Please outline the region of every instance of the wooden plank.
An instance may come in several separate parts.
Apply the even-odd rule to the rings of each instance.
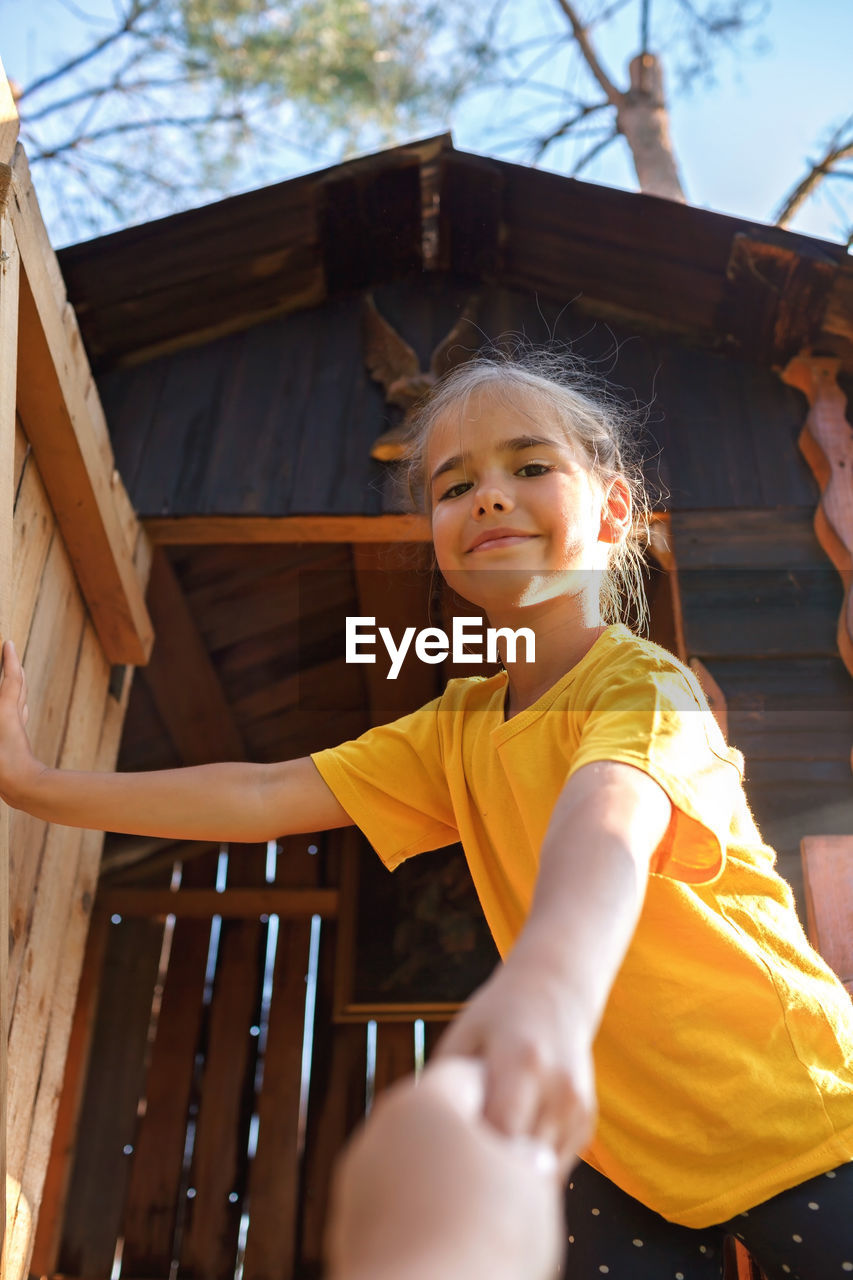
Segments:
[[[0,163],[6,165],[10,164],[14,153],[19,131],[19,118],[9,83],[0,60]]]
[[[103,838],[102,832],[86,830],[83,835],[69,927],[66,934],[60,978],[54,995],[43,1074],[55,1083],[53,1089],[41,1088],[37,1099],[31,1144],[27,1159],[29,1178],[36,1179],[42,1170],[44,1183],[31,1269],[39,1275],[55,1272],[74,1152],[74,1148],[96,1018],[105,949],[110,926],[105,913],[97,912],[90,930]],[[120,698],[108,696],[94,767],[98,772],[114,769],[132,681],[127,679]],[[43,1169],[45,1150],[51,1150],[47,1169]]]
[[[357,588],[359,616],[375,617],[375,627],[387,626],[395,637],[399,637],[407,626],[414,626],[418,631],[429,624],[431,576],[428,559],[422,554],[414,557],[400,549],[379,544],[357,544],[352,548]],[[418,708],[437,695],[440,683],[441,667],[421,663],[411,651],[394,681],[387,678],[391,660],[377,643],[375,664],[364,664],[362,670],[367,692],[371,724],[384,724]]]
[[[13,1007],[9,1041],[10,1066],[9,1085],[10,1122],[7,1131],[9,1171],[21,1186],[20,1214],[16,1203],[7,1259],[9,1279],[25,1277],[41,1199],[41,1184],[49,1151],[49,1135],[39,1134],[33,1144],[33,1124],[38,1095],[42,1090],[53,1099],[58,1093],[65,1059],[59,1045],[48,1065],[45,1056],[57,985],[73,960],[64,953],[70,922],[83,835],[83,830],[52,825],[48,827],[41,872],[36,887],[32,915],[23,952],[21,974]],[[101,731],[109,674],[91,624],[85,631],[68,714],[67,728],[58,763],[62,769],[90,769],[94,763]]]
[[[19,263],[13,231],[0,199],[0,641],[9,638],[12,611],[13,533],[17,327],[19,280]],[[0,950],[0,1173],[8,1187],[6,1136],[7,1049],[9,1024],[8,943],[10,923],[9,890],[10,856],[10,823],[8,807],[3,803],[0,807],[0,939],[4,940]],[[0,63],[0,160],[6,160],[5,150],[13,146],[17,120],[16,113],[13,122],[5,96],[11,94]],[[5,1243],[7,1219],[4,1199],[0,1229]]]
[[[244,1274],[251,1276],[277,1276],[289,1280],[295,1275],[299,1162],[298,1130],[305,1003],[305,976],[307,972],[311,925],[284,921],[279,929],[262,1090],[258,1103],[258,1147],[249,1174],[250,1224],[244,1263]]]
[[[49,550],[56,526],[54,517],[35,463],[31,460],[23,475],[15,506],[13,562],[14,582],[10,634],[21,654],[25,653],[36,602]]]
[[[193,765],[222,760],[245,760],[246,754],[244,743],[198,627],[165,552],[161,547],[153,556],[147,598],[157,639],[149,665],[142,674],[151,692],[158,712],[184,765]]]
[[[300,1261],[310,1274],[319,1274],[324,1257],[323,1240],[330,1184],[334,1164],[342,1146],[356,1124],[364,1115],[365,1097],[366,1045],[364,1024],[333,1024],[335,968],[338,939],[338,926],[324,924],[321,933],[312,1069],[308,1105],[308,1118],[303,1166]],[[342,834],[334,834],[326,838],[332,849],[341,843],[343,856],[353,853]]]
[[[181,889],[177,894],[169,891],[111,887],[105,889],[101,896],[105,910],[126,916],[160,918],[173,914],[179,919],[211,919],[215,914],[226,918],[247,919],[274,912],[285,919],[302,920],[316,914],[333,920],[338,912],[338,891],[333,889],[284,889],[266,886],[257,888],[230,888],[220,892],[214,889]]]
[[[853,931],[850,924],[853,919],[853,836],[845,835],[804,837],[801,846],[809,938],[815,947],[853,995]]]
[[[28,733],[34,756],[50,767],[55,766],[63,736],[84,625],[84,614],[73,573],[61,542],[54,538],[46,563],[24,659],[28,682],[30,714]],[[10,943],[9,972],[10,996],[14,998],[41,860],[47,825],[20,810],[10,816]],[[65,639],[62,645],[56,645],[56,636],[61,633]]]
[[[132,1149],[138,1122],[137,1109],[144,1087],[148,1032],[163,937],[163,923],[146,920],[124,920],[109,927],[90,1063],[77,1132],[58,1259],[58,1271],[69,1276],[108,1276],[112,1270],[130,1164],[127,1149]]]
[[[183,1209],[181,1198],[185,1146],[203,1015],[203,996],[211,928],[209,920],[180,919],[175,926],[162,1000],[145,1088],[146,1103],[133,1154],[122,1226],[123,1241],[122,1274],[129,1277],[168,1276],[174,1254],[176,1232]],[[217,853],[196,861],[185,869],[183,880],[195,888],[215,884]]]
[[[17,383],[20,414],[107,659],[115,663],[145,663],[154,638],[138,578],[111,491],[120,481],[113,469],[106,425],[91,386],[91,375],[70,309],[61,312],[57,302],[54,257],[50,252],[51,266],[46,265],[43,238],[31,225],[40,219],[26,172],[16,170],[16,203],[12,214],[23,266],[20,296],[20,344]]]
[[[205,1280],[231,1280],[236,1266],[240,1220],[245,1204],[250,1119],[254,1109],[255,1083],[259,1037],[250,1031],[258,1021],[268,925],[256,920],[222,920],[210,1010],[190,1178],[195,1195],[189,1202],[178,1260],[180,1274]],[[230,846],[228,850],[227,884],[245,889],[265,885],[266,846]]]
[[[16,510],[20,485],[30,452],[29,444],[19,417],[16,412],[15,420],[14,469],[14,484],[15,508]]]
[[[414,514],[392,514],[372,516],[356,516],[288,516],[284,517],[226,516],[154,517],[143,520],[145,529],[154,544],[179,545],[312,542],[352,543],[369,542],[429,542],[431,538],[428,517]]]
[[[812,526],[813,513],[810,507],[785,507],[775,509],[761,508],[756,509],[673,511],[669,518],[672,544],[680,568],[686,570],[711,569],[756,570],[819,568],[825,561]]]
[[[381,1092],[398,1080],[412,1073],[415,1065],[414,1052],[414,1034],[412,1020],[405,1022],[380,1022],[377,1026],[377,1033],[374,1087],[374,1101]]]

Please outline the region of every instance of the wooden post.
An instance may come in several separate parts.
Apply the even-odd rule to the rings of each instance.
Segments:
[[[8,82],[0,62],[0,641],[8,637],[10,620],[13,528],[15,430],[19,261],[15,240],[6,208],[11,185],[11,162],[18,134],[18,118]],[[6,1166],[6,1113],[7,1045],[9,1018],[7,989],[8,939],[8,808],[0,803],[0,972],[0,1166],[5,1186]],[[5,1237],[5,1198],[2,1213],[2,1236]]]

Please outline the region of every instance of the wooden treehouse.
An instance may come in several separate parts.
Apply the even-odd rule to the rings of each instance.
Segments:
[[[393,629],[454,612],[431,576],[425,521],[410,511],[387,456],[407,403],[445,363],[507,333],[566,342],[648,409],[649,476],[660,495],[649,584],[653,636],[694,664],[748,764],[748,795],[827,957],[853,982],[845,925],[851,914],[853,689],[851,428],[844,412],[853,381],[853,271],[842,247],[715,214],[456,152],[447,136],[413,144],[54,253],[45,233],[7,97],[1,130],[0,416],[3,499],[0,629],[25,655],[36,753],[50,765],[143,770],[223,759],[270,760],[304,754],[410,710],[436,694],[452,669],[408,663],[393,683],[381,667],[344,663],[344,618],[364,614]],[[422,857],[388,877],[353,831],[292,838],[268,847],[191,846],[55,828],[2,808],[2,838],[9,855],[6,1274],[123,1280],[319,1277],[329,1169],[367,1099],[427,1054],[442,1024],[495,962],[458,849]]]

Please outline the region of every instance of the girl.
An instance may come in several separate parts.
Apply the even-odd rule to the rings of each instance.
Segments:
[[[611,407],[552,377],[501,361],[479,360],[455,370],[436,390],[417,420],[412,465],[428,498],[437,563],[449,585],[488,614],[490,626],[533,629],[535,662],[510,661],[495,678],[451,681],[443,696],[415,713],[313,757],[269,766],[227,764],[141,775],[91,775],[45,769],[28,752],[23,672],[9,646],[0,701],[0,794],[42,818],[66,824],[192,839],[251,841],[357,823],[390,868],[411,855],[461,839],[489,925],[506,962],[477,993],[444,1038],[443,1053],[480,1058],[486,1075],[484,1116],[497,1130],[550,1142],[566,1169],[584,1152],[567,1190],[568,1275],[690,1280],[719,1277],[723,1236],[744,1238],[769,1276],[822,1280],[853,1271],[853,1017],[846,992],[805,941],[788,886],[778,878],[745,802],[740,754],[727,747],[692,674],[667,653],[614,621],[621,584],[637,582],[645,505],[637,469],[627,463]]]

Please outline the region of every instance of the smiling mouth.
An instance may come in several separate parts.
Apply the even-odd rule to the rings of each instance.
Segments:
[[[507,534],[485,539],[469,549],[468,555],[496,549],[504,549],[530,541],[538,535],[530,534]]]

